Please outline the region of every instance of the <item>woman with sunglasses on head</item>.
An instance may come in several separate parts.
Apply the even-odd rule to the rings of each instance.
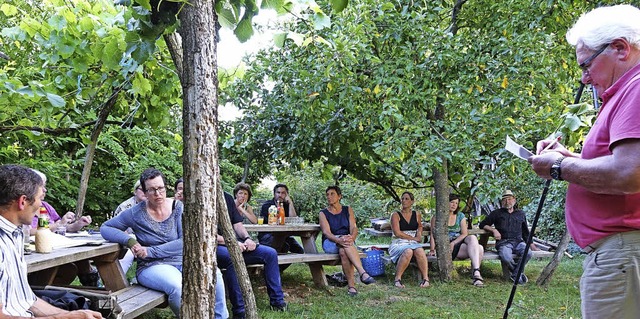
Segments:
[[[464,213],[460,212],[460,197],[455,194],[450,194],[449,198],[450,202],[449,207],[448,232],[452,256],[452,260],[459,259],[459,260],[470,259],[472,268],[471,272],[472,284],[477,287],[484,287],[484,280],[480,272],[480,267],[484,253],[484,249],[479,243],[477,237],[473,235],[468,235],[467,221]],[[435,256],[435,241],[434,236],[430,236],[430,247],[429,256]],[[436,220],[435,215],[431,221],[431,228],[433,231]]]
[[[166,198],[166,182],[165,177],[159,170],[151,168],[146,170],[141,174],[140,184],[148,200],[122,212],[104,223],[100,229],[102,236],[107,240],[125,245],[131,250],[138,261],[136,275],[138,282],[143,286],[166,293],[169,299],[169,306],[176,316],[180,319],[180,310],[182,287],[183,230],[182,223],[183,205],[181,201]],[[224,297],[224,287],[221,272],[217,269],[215,318],[228,318],[228,313]],[[132,229],[136,236],[135,240],[124,232],[128,228]]]

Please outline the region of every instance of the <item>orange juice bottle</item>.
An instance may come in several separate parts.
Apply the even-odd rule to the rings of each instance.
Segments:
[[[282,202],[279,202],[278,213],[278,224],[281,225],[285,225],[285,214],[283,204]]]

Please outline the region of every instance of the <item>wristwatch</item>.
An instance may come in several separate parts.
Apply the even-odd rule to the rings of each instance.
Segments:
[[[551,167],[550,170],[550,174],[553,179],[562,181],[561,169],[561,165],[562,161],[567,157],[563,156],[562,156],[557,159]]]

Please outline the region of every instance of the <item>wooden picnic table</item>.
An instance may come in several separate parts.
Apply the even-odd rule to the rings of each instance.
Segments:
[[[47,286],[52,283],[59,268],[66,264],[88,259],[92,260],[97,269],[105,287],[105,293],[113,297],[115,304],[110,305],[114,314],[123,319],[132,319],[153,308],[166,306],[167,298],[165,294],[139,285],[130,285],[118,260],[126,252],[125,248],[116,243],[106,242],[98,233],[90,236],[73,238],[84,243],[79,246],[54,249],[51,253],[46,254],[33,252],[25,257],[27,265],[27,273],[39,272],[43,275],[38,276],[38,282],[29,282],[33,286]]]
[[[328,284],[323,267],[323,265],[334,265],[340,261],[339,254],[332,254],[320,253],[316,247],[316,238],[321,232],[320,224],[312,224],[306,223],[296,225],[292,224],[280,225],[272,225],[244,224],[246,230],[250,232],[263,232],[270,233],[274,236],[273,247],[277,249],[283,245],[287,237],[294,236],[300,237],[305,254],[289,254],[279,255],[279,264],[302,263],[306,263],[309,267],[314,282],[317,286],[324,287],[328,286]]]
[[[41,277],[42,282],[30,283],[33,285],[50,285],[53,281],[60,266],[79,261],[89,259],[93,261],[107,290],[115,291],[123,289],[129,286],[129,284],[118,260],[122,250],[120,244],[106,242],[98,244],[102,238],[99,234],[88,236],[86,241],[95,244],[55,249],[50,253],[43,254],[34,252],[25,256],[28,273],[39,271],[43,271],[47,275]],[[83,241],[82,237],[76,240]]]

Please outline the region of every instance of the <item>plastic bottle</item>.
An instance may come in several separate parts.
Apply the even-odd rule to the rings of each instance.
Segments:
[[[271,205],[269,208],[268,223],[270,225],[276,225],[277,223],[277,209],[275,205]]]
[[[278,213],[278,224],[281,225],[285,225],[285,213],[284,209],[283,204],[282,202],[279,202]]]
[[[42,207],[41,206],[38,218],[38,225],[35,238],[35,246],[36,252],[41,253],[49,253],[52,251],[51,232],[49,228],[49,216],[46,208]]]

